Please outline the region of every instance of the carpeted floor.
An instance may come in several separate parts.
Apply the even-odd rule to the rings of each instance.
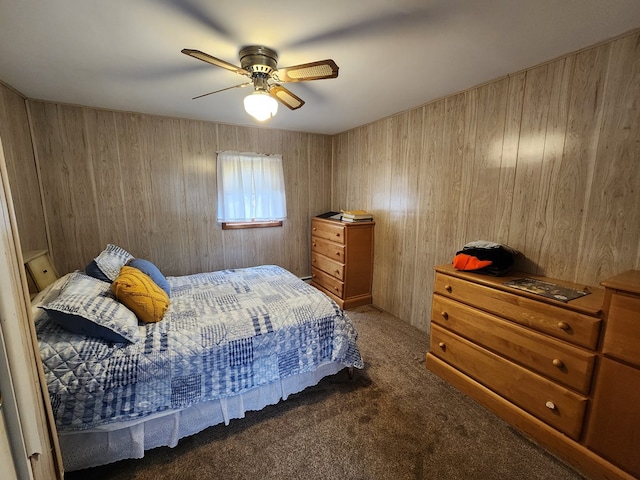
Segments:
[[[418,479],[579,479],[583,477],[510,427],[494,415],[428,371],[424,365],[424,355],[428,347],[428,335],[394,317],[366,306],[348,312],[360,333],[359,344],[366,366],[349,379],[345,371],[324,379],[319,384],[259,412],[249,412],[244,419],[232,420],[229,426],[218,425],[183,440],[174,448],[160,448],[147,452],[144,459],[122,461],[114,464],[67,474],[66,479],[230,479],[286,480],[291,479],[389,480]]]

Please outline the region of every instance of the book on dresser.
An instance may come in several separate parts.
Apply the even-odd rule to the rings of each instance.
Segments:
[[[343,216],[341,220],[345,222],[361,222],[372,221],[373,219],[373,217],[360,218],[355,218],[345,217]]]
[[[350,210],[348,211],[342,210],[342,220],[347,222],[362,221],[373,221],[373,214],[370,213],[363,210]]]

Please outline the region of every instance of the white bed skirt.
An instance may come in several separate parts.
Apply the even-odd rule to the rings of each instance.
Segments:
[[[129,458],[142,458],[146,450],[162,446],[175,447],[181,438],[195,434],[209,427],[224,422],[227,426],[231,419],[244,418],[245,412],[261,410],[264,406],[275,404],[291,395],[317,383],[323,378],[336,373],[346,366],[333,362],[324,364],[317,370],[285,378],[277,382],[252,389],[244,394],[218,400],[200,403],[184,409],[165,412],[134,421],[112,424],[88,430],[58,433],[65,471],[73,471],[106,464]]]

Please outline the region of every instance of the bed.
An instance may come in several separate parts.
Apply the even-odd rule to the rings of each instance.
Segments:
[[[74,471],[129,458],[142,458],[146,450],[162,446],[175,447],[179,439],[220,423],[228,424],[231,419],[242,418],[247,411],[258,410],[284,399],[345,368],[363,368],[363,362],[356,343],[357,333],[349,318],[331,299],[281,267],[269,265],[165,278],[149,261],[140,271],[130,266],[133,257],[118,247],[109,245],[85,270],[65,275],[36,296],[32,302],[35,325],[65,470]],[[166,291],[167,304],[159,319],[144,319],[127,307],[128,302],[113,293],[125,270],[134,271],[156,291]],[[159,310],[156,303],[149,308]]]

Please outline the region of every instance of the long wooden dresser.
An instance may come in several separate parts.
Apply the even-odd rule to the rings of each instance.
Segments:
[[[428,368],[489,408],[504,419],[591,478],[604,479],[631,479],[640,474],[640,375],[640,280],[633,288],[621,289],[622,280],[614,288],[604,281],[605,289],[590,287],[590,294],[565,303],[505,285],[509,281],[527,277],[579,290],[586,287],[559,280],[516,273],[503,277],[494,277],[455,270],[451,265],[437,266],[432,307],[430,349],[425,358]]]
[[[374,242],[374,221],[344,222],[319,218],[312,218],[311,245],[312,285],[325,293],[335,300],[341,308],[347,309],[372,303],[373,254]]]

